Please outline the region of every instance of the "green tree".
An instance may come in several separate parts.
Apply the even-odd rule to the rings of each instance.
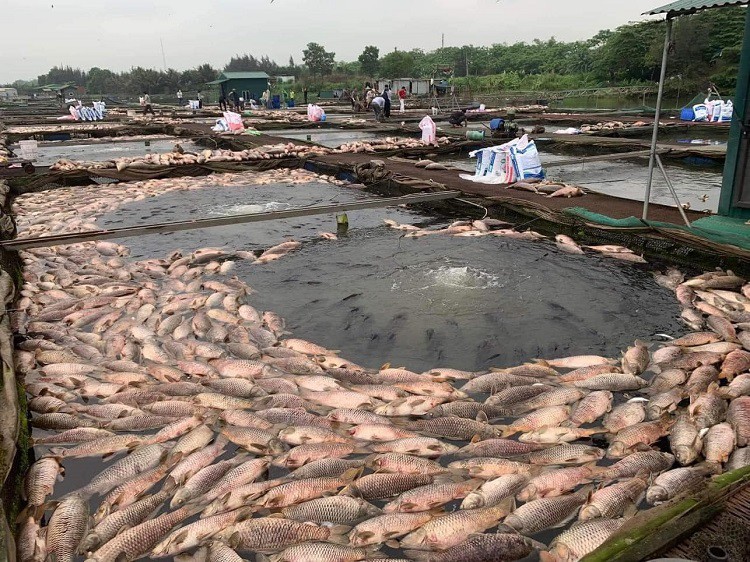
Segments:
[[[86,88],[89,93],[94,94],[108,94],[117,93],[122,91],[122,83],[120,76],[107,69],[102,69],[97,67],[93,67],[88,71],[86,79]]]
[[[408,77],[413,74],[415,66],[415,61],[414,57],[411,53],[403,51],[394,51],[384,56],[380,61],[380,73],[383,77],[394,78]]]
[[[374,76],[377,74],[379,67],[379,49],[375,46],[369,46],[365,47],[363,52],[359,55],[358,60],[361,65],[362,72],[369,76]]]
[[[323,46],[313,42],[314,43],[308,43],[307,47],[303,52],[303,60],[310,71],[313,75],[318,74],[322,75],[329,74],[333,71],[335,60],[335,53],[331,52],[327,52]]]

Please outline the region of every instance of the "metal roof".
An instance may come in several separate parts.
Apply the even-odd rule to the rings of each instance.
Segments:
[[[221,72],[221,78],[226,79],[268,79],[269,75],[265,72],[255,71],[249,72]]]
[[[738,5],[747,5],[749,0],[679,0],[644,13],[644,15],[649,15],[666,14],[670,18],[678,16],[689,15],[701,10]]]

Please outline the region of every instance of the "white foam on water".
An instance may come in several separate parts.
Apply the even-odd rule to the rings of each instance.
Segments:
[[[466,289],[485,289],[500,286],[498,277],[492,274],[468,266],[460,267],[454,267],[444,266],[434,270],[427,271],[427,277],[432,277],[436,285]]]
[[[483,290],[502,286],[499,277],[490,273],[468,266],[459,267],[453,266],[441,266],[441,267],[424,271],[422,275],[415,278],[402,279],[394,281],[392,290],[398,290],[410,293],[422,293],[431,290],[440,292],[444,289],[469,290]]]
[[[251,214],[286,210],[291,208],[291,204],[272,201],[267,203],[251,204],[240,204],[213,209],[210,213],[215,215],[238,214]]]

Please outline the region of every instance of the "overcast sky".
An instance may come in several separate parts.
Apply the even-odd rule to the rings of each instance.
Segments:
[[[11,0],[2,3],[0,23],[0,83],[34,78],[55,65],[68,65],[86,70],[94,66],[120,71],[134,67],[163,68],[160,38],[163,42],[167,66],[182,70],[208,62],[220,69],[235,54],[267,55],[284,65],[291,54],[299,65],[302,61],[302,50],[308,42],[317,42],[336,53],[336,60],[355,60],[365,45],[372,44],[381,48],[381,55],[396,48],[432,50],[440,46],[442,32],[447,46],[480,45],[555,37],[561,40],[587,39],[600,30],[642,19],[641,12],[669,2],[662,0],[298,0],[194,0]]]

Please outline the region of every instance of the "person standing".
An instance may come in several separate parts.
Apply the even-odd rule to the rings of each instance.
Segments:
[[[224,112],[228,111],[227,106],[227,101],[226,96],[223,90],[222,90],[219,95],[219,106],[220,110]]]
[[[294,108],[295,106],[295,90],[292,88],[289,93],[288,102],[288,108]]]
[[[303,89],[304,104],[307,105],[308,105],[308,90],[307,86],[304,86]]]
[[[177,102],[178,106],[182,107],[183,94],[181,90],[182,89],[178,89],[176,96],[177,98]]]
[[[152,107],[150,97],[148,93],[144,92],[143,99],[143,113],[145,116],[148,112],[155,116],[155,113]]]
[[[238,95],[235,89],[232,89],[229,94],[229,98],[230,106],[232,111],[238,111],[239,109],[239,104]]]
[[[398,96],[400,104],[400,113],[404,113],[405,111],[405,101],[407,94],[406,88],[403,85],[398,92]]]
[[[386,104],[386,100],[384,96],[378,96],[373,98],[370,106],[373,111],[375,116],[375,120],[378,122],[382,122]]]
[[[383,113],[385,118],[390,118],[391,107],[390,90],[389,86],[386,85],[381,96],[383,97],[385,101]]]
[[[201,109],[203,108],[203,99],[202,95],[200,91],[197,91],[197,95],[196,98],[198,102],[198,108]]]

